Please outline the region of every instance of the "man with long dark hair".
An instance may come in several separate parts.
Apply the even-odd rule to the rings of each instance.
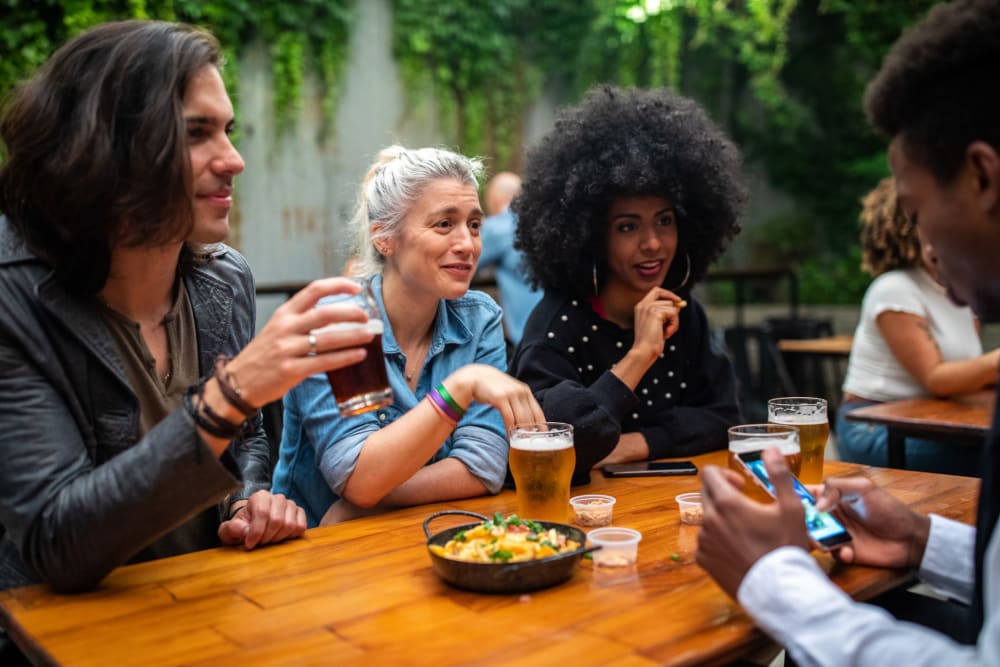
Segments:
[[[258,410],[310,374],[358,362],[371,335],[365,330],[316,332],[330,322],[367,319],[357,307],[313,307],[322,295],[358,289],[344,278],[316,281],[283,306],[254,341],[254,284],[244,258],[220,242],[227,236],[234,180],[245,165],[230,141],[234,113],[220,75],[220,48],[215,38],[201,29],[170,23],[134,21],[101,25],[67,42],[32,78],[14,90],[0,122],[7,158],[0,173],[0,301],[0,461],[0,588],[45,581],[61,592],[90,589],[117,565],[226,544],[250,548],[300,535],[306,526],[302,509],[270,491],[268,449]]]

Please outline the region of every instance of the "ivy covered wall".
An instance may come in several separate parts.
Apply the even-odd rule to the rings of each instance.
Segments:
[[[308,278],[317,271],[337,270],[342,251],[334,249],[353,187],[371,154],[386,142],[443,143],[469,154],[485,155],[492,169],[518,168],[533,125],[552,121],[550,112],[538,113],[540,99],[548,105],[573,103],[586,88],[601,80],[640,86],[669,85],[700,100],[743,147],[753,171],[764,181],[760,191],[774,190],[786,198],[784,206],[758,206],[732,254],[743,263],[798,266],[804,301],[857,301],[867,281],[859,274],[856,241],[858,200],[885,172],[884,141],[869,130],[859,107],[864,87],[900,30],[925,12],[931,0],[361,0],[0,0],[0,94],[6,92],[68,37],[98,21],[130,17],[181,20],[205,25],[219,37],[229,54],[227,80],[243,130],[239,145],[248,156],[248,177],[272,199],[306,187],[309,213],[293,198],[269,208],[258,198],[254,207],[240,204],[245,233],[274,223],[292,238],[300,234],[329,258],[320,263],[293,261],[271,279]],[[280,224],[258,217],[262,205]],[[307,236],[314,229],[324,230],[321,243]],[[344,100],[353,84],[353,102]]]

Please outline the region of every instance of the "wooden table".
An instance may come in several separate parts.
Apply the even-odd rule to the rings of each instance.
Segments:
[[[496,496],[401,510],[306,532],[305,538],[251,552],[222,548],[116,569],[96,592],[72,596],[56,595],[43,585],[0,592],[3,623],[35,663],[75,665],[298,665],[350,663],[368,665],[522,665],[625,666],[720,664],[746,656],[775,653],[776,647],[694,562],[698,528],[679,524],[674,495],[700,488],[698,477],[605,479],[598,473],[592,483],[575,491],[607,492],[617,497],[614,523],[643,531],[637,564],[631,568],[597,569],[586,559],[567,584],[525,595],[483,595],[451,589],[432,573],[420,521],[435,510],[451,507],[489,512],[513,512],[516,498],[510,490]],[[866,474],[917,509],[972,522],[979,480],[830,462],[826,474]],[[907,572],[835,564],[828,555],[816,554],[836,583],[856,598],[867,599],[909,579]],[[724,451],[695,458],[696,464],[725,463]]]
[[[849,356],[854,337],[850,335],[838,335],[826,337],[803,339],[780,339],[777,346],[781,352],[808,354],[828,356]]]
[[[881,403],[853,410],[845,416],[849,420],[888,426],[888,466],[895,468],[905,468],[905,437],[937,437],[973,446],[981,446],[991,424],[996,395],[995,390],[987,390],[947,399],[927,398],[911,399]]]

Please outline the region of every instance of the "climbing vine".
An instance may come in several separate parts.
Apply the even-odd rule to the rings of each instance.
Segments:
[[[294,2],[263,2],[252,0],[0,0],[0,86],[0,94],[4,94],[42,62],[62,43],[75,34],[99,22],[129,18],[174,20],[203,25],[219,37],[227,56],[226,80],[236,104],[238,56],[251,44],[259,40],[269,51],[272,65],[275,111],[279,127],[287,127],[294,119],[301,104],[303,80],[308,71],[316,75],[323,93],[324,133],[330,127],[340,90],[340,79],[345,65],[356,0],[298,0]]]

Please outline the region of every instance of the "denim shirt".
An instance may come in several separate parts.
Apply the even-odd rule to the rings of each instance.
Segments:
[[[396,341],[384,307],[381,276],[375,276],[371,284],[385,324],[382,342],[394,401],[389,407],[346,418],[340,417],[325,373],[311,376],[290,391],[284,398],[284,427],[272,490],[292,499],[305,509],[309,527],[316,526],[331,504],[335,502],[355,469],[362,447],[371,434],[400,418],[454,371],[470,363],[482,363],[507,371],[500,309],[488,295],[473,290],[457,300],[442,300],[439,304],[426,361],[414,391],[408,386],[404,376],[406,359]],[[508,455],[508,444],[502,417],[492,406],[474,403],[428,464],[450,457],[458,458],[491,493],[499,492],[505,477]]]

